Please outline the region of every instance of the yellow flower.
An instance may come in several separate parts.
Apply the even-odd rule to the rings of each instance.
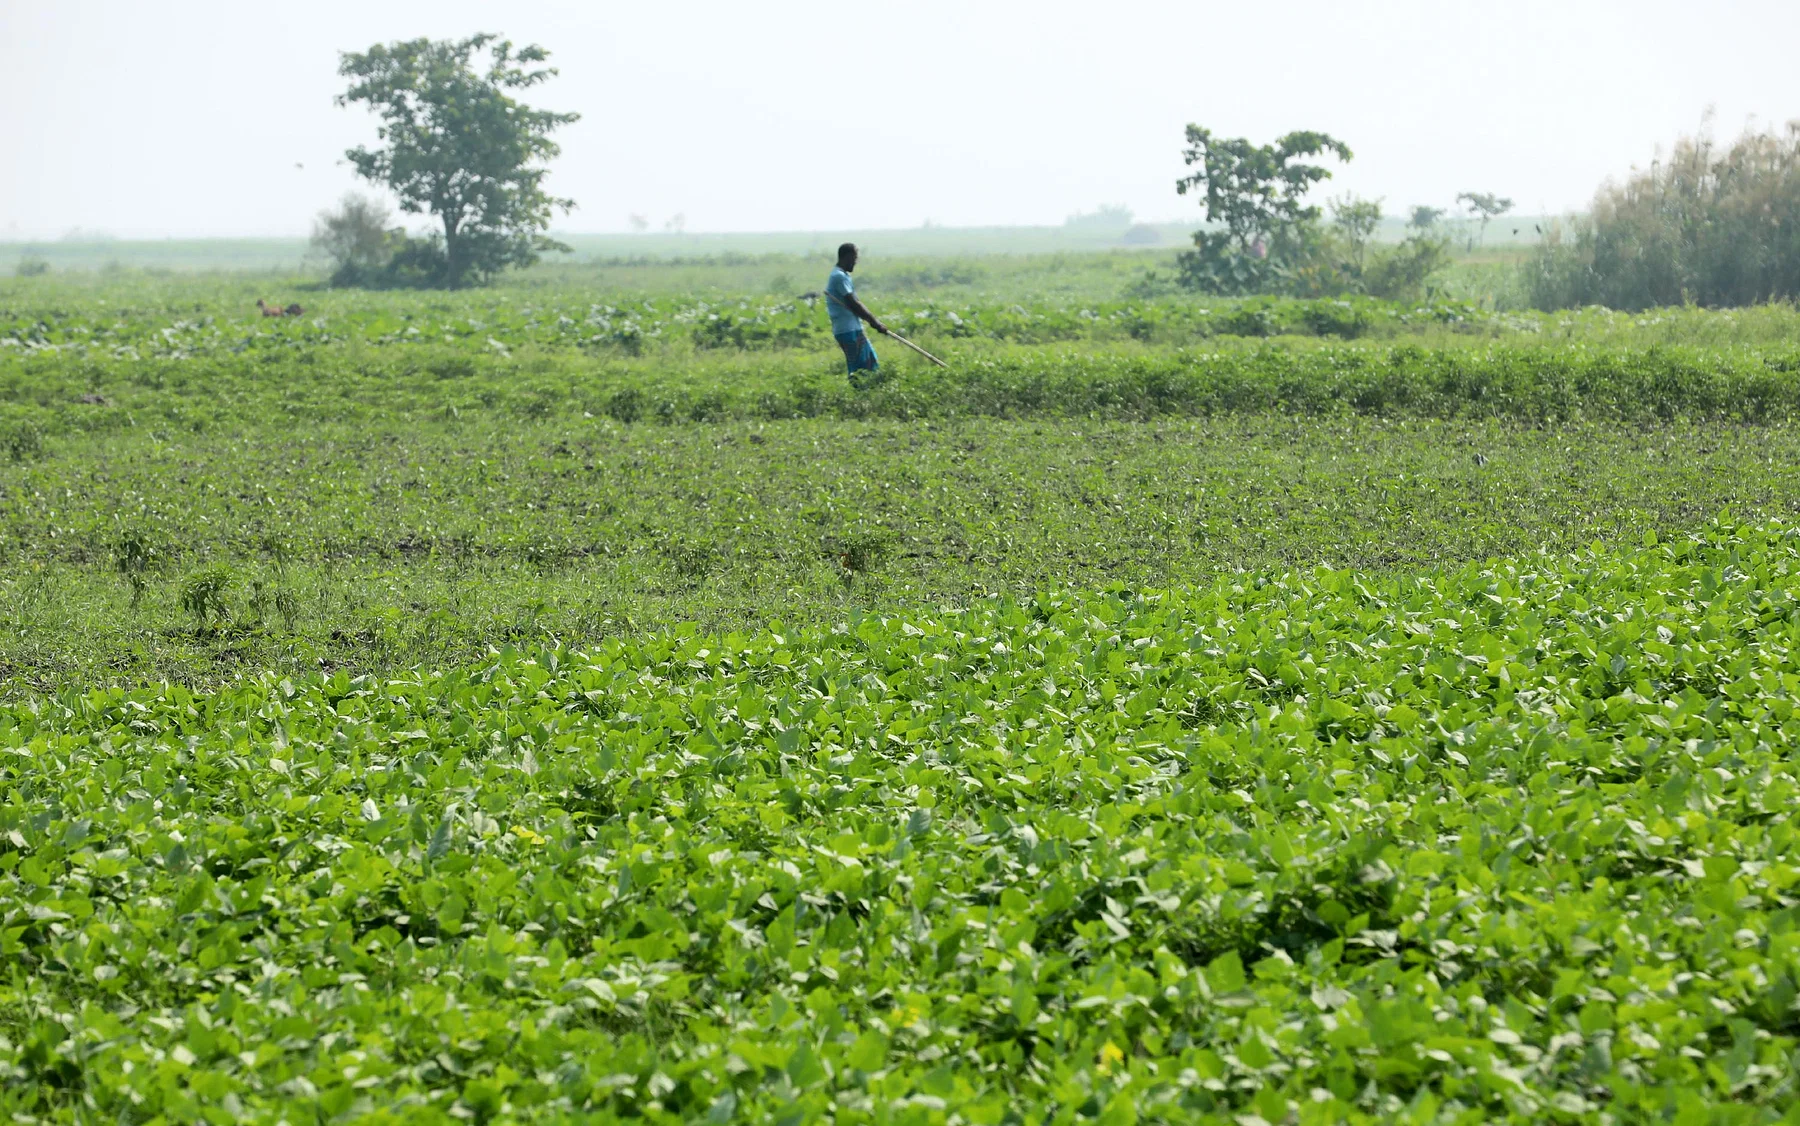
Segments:
[[[1101,1048],[1098,1054],[1098,1069],[1102,1074],[1110,1073],[1114,1065],[1123,1062],[1124,1056],[1123,1050],[1109,1040]]]

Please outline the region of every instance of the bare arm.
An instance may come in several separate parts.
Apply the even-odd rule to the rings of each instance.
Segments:
[[[840,298],[831,295],[827,296],[832,300],[838,301],[848,310],[882,334],[887,334],[889,329],[867,309],[853,293]]]

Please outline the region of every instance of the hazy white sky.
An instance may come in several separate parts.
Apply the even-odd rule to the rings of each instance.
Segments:
[[[1420,201],[1443,205],[1465,188],[1513,195],[1524,213],[1582,207],[1600,181],[1650,157],[1716,106],[1718,133],[1734,135],[1751,115],[1765,123],[1800,118],[1797,0],[1527,0],[1501,5],[1439,0],[1239,2],[1204,0],[915,0],[853,3],[516,0],[507,3],[316,0],[0,1],[0,239],[59,235],[75,227],[129,236],[305,234],[314,213],[354,185],[341,151],[374,135],[367,113],[335,107],[337,52],[397,38],[459,36],[486,29],[549,47],[562,76],[533,92],[536,103],[585,115],[565,131],[551,186],[581,205],[556,225],[568,231],[622,231],[633,212],[659,226],[679,212],[690,230],[763,230],[1050,223],[1105,202],[1125,203],[1146,219],[1197,216],[1196,202],[1173,195],[1185,122],[1264,141],[1294,128],[1326,129],[1350,143],[1357,157],[1327,188],[1385,197],[1391,212]]]

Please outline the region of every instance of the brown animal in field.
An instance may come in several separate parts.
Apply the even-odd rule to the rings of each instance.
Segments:
[[[302,306],[297,303],[290,304],[285,307],[267,305],[264,300],[259,298],[256,303],[263,317],[298,316],[303,312]]]

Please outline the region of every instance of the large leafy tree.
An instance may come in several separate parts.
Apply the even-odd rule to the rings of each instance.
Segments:
[[[479,282],[507,267],[529,265],[545,250],[565,248],[544,236],[553,211],[572,209],[574,201],[552,197],[544,189],[545,163],[561,151],[549,136],[556,127],[576,121],[579,115],[535,109],[517,100],[512,93],[535,86],[558,73],[542,64],[549,53],[537,45],[519,48],[495,35],[481,34],[457,41],[410,40],[375,46],[363,53],[342,53],[339,72],[352,82],[337,100],[339,105],[365,104],[380,117],[378,147],[349,149],[347,156],[362,177],[393,190],[404,212],[434,214],[442,224],[441,246],[435,248],[438,282],[452,288]]]
[[[1306,159],[1330,154],[1347,163],[1353,155],[1348,146],[1323,132],[1295,131],[1268,145],[1257,145],[1244,138],[1222,138],[1199,125],[1188,125],[1183,163],[1197,170],[1177,181],[1178,194],[1201,193],[1207,219],[1214,228],[1195,232],[1195,250],[1183,253],[1180,268],[1186,283],[1212,292],[1239,293],[1264,289],[1308,257],[1317,236],[1319,208],[1306,202],[1308,191],[1331,175],[1330,169]]]

